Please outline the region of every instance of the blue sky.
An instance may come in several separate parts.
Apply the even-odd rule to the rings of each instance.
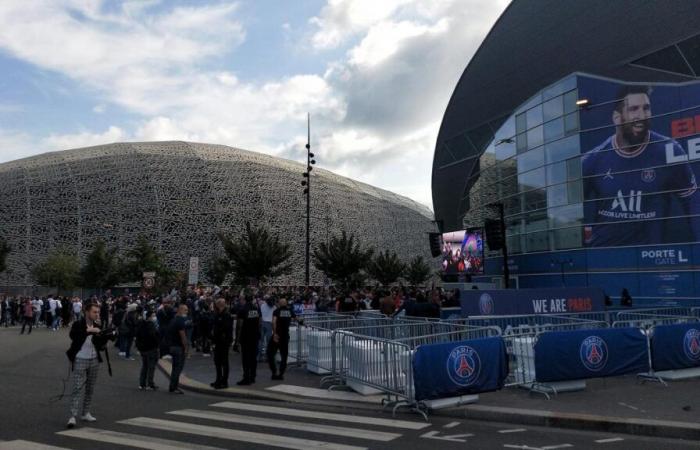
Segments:
[[[312,113],[314,146],[320,167],[393,191],[430,206],[430,170],[435,139],[446,103],[466,63],[508,2],[504,0],[280,0],[202,1],[130,0],[3,0],[0,4],[0,162],[45,152],[120,141],[177,139],[230,145],[296,160],[304,158],[305,112]]]

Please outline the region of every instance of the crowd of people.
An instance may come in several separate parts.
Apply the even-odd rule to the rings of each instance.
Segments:
[[[168,391],[174,394],[184,394],[178,383],[187,359],[194,351],[205,357],[213,356],[215,379],[210,385],[217,390],[227,388],[229,384],[229,361],[231,350],[240,353],[243,373],[237,384],[243,386],[255,383],[258,363],[267,361],[272,380],[283,380],[287,365],[291,324],[312,313],[335,312],[351,314],[363,310],[377,310],[388,316],[403,314],[421,317],[440,317],[441,307],[459,306],[459,291],[447,292],[440,289],[425,290],[396,287],[390,289],[372,288],[343,291],[328,289],[282,287],[231,289],[192,287],[183,293],[175,290],[166,295],[130,294],[113,295],[109,292],[83,300],[77,297],[13,297],[0,295],[0,326],[21,326],[20,333],[38,326],[54,331],[70,326],[71,347],[67,353],[72,369],[71,412],[68,427],[74,427],[80,412],[83,421],[91,422],[95,419],[90,413],[90,404],[103,351],[108,349],[111,341],[118,349],[118,356],[126,360],[133,360],[137,351],[141,361],[138,387],[142,390],[159,390],[153,379],[157,361],[161,358],[170,359],[172,366]]]

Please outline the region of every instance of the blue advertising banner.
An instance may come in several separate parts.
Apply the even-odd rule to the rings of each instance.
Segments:
[[[593,287],[573,287],[569,288],[528,289],[506,290],[461,290],[460,297],[463,317],[482,315],[521,315],[574,313],[600,311],[604,310],[604,294],[601,289]]]
[[[416,351],[413,362],[413,369],[416,400],[420,401],[472,394],[496,390],[502,388],[508,372],[508,364],[505,345],[503,339],[499,337],[487,338],[438,344],[420,345]]]
[[[612,328],[559,332],[549,332],[541,334],[535,346],[535,363],[536,381],[541,382],[550,382],[612,376],[648,371],[648,353],[646,337],[638,328]]]
[[[693,242],[700,240],[700,221],[697,217],[700,207],[697,179],[700,173],[700,84],[664,85],[648,85],[607,80],[585,76],[578,76],[578,97],[589,101],[589,106],[580,110],[580,130],[588,130],[580,134],[582,179],[584,198],[584,245],[590,247],[608,247]],[[685,249],[669,248],[660,253],[642,255],[641,264],[647,266],[661,266],[681,264],[691,256]]]
[[[700,323],[692,323],[690,324],[667,325],[654,327],[651,343],[652,368],[657,371],[681,369],[700,366]]]

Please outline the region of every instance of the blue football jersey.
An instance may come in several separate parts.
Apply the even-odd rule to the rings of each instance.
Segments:
[[[650,132],[649,142],[630,154],[619,152],[615,134],[582,157],[582,165],[584,197],[584,214],[586,225],[584,231],[584,243],[589,246],[610,246],[654,244],[695,240],[688,219],[677,217],[691,214],[691,201],[697,187],[694,174],[688,162],[669,164],[668,160],[677,161],[687,154],[676,141],[654,132]]]

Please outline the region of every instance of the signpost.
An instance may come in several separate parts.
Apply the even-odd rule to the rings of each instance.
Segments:
[[[143,288],[147,290],[153,289],[155,285],[155,281],[156,273],[154,272],[143,272]]]
[[[188,285],[195,285],[198,283],[199,267],[199,257],[190,257],[189,264]]]

